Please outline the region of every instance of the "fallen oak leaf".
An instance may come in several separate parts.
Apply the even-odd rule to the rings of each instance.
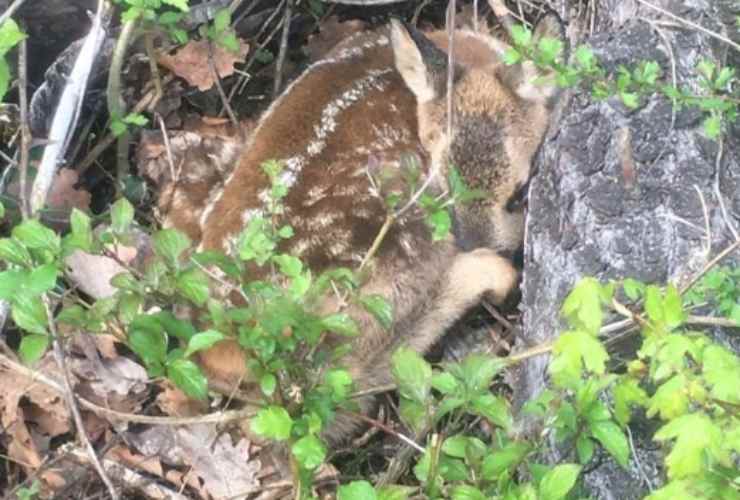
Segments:
[[[211,51],[209,47],[212,43],[207,40],[191,41],[173,55],[166,54],[159,56],[158,63],[171,71],[178,76],[183,78],[191,85],[202,91],[208,90],[214,86],[215,80],[210,68],[209,59]],[[212,44],[213,63],[220,79],[234,74],[234,63],[239,62],[243,63],[249,50],[249,45],[240,39],[238,52],[234,53],[216,44]]]

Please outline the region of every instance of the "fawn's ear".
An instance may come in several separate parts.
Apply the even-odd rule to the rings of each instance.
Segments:
[[[540,103],[549,107],[554,103],[561,90],[556,81],[556,74],[554,70],[546,68],[541,69],[536,67],[531,61],[525,61],[520,64],[509,66],[502,70],[501,78],[521,97],[526,100]],[[559,61],[566,62],[568,58],[568,44],[563,24],[559,16],[553,11],[549,11],[539,19],[534,28],[532,35],[532,46],[537,47],[547,38],[560,46]]]
[[[424,103],[445,95],[448,63],[448,55],[416,29],[403,23],[396,19],[391,19],[390,38],[396,67],[408,87],[416,97],[418,102]]]

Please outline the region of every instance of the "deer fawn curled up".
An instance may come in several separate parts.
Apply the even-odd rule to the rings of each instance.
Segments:
[[[399,186],[408,157],[416,158],[423,172],[436,169],[439,173],[429,189],[443,193],[450,164],[457,169],[469,188],[485,190],[487,197],[454,208],[453,237],[435,243],[416,209],[404,212],[391,227],[375,255],[372,272],[362,288],[363,293],[379,293],[392,303],[395,321],[389,332],[383,329],[364,311],[350,310],[363,332],[343,361],[360,390],[391,382],[389,360],[396,348],[404,345],[424,353],[454,321],[486,294],[499,304],[516,285],[518,273],[506,257],[522,245],[523,209],[520,202],[530,174],[530,164],[546,130],[556,88],[552,83],[534,84],[533,79],[544,76],[530,64],[507,67],[501,61],[508,44],[487,34],[459,29],[454,34],[454,60],[452,94],[454,117],[451,135],[447,129],[448,34],[442,31],[423,34],[394,20],[387,32],[357,34],[341,43],[323,59],[310,66],[265,112],[240,153],[234,170],[212,194],[195,222],[181,226],[204,249],[229,249],[251,217],[264,211],[263,200],[270,183],[260,164],[273,158],[285,163],[280,180],[289,187],[283,217],[296,234],[284,242],[281,251],[300,257],[315,272],[338,266],[356,267],[373,243],[387,216],[384,197]],[[551,13],[536,25],[534,37],[562,37],[558,17]],[[227,341],[204,354],[202,362],[208,372],[227,350],[232,355],[239,350]],[[356,423],[340,416],[326,435],[332,442],[348,435]],[[397,174],[381,186],[372,180],[380,167]],[[502,14],[500,1],[490,0],[496,14]],[[371,403],[369,399],[359,402],[365,411]],[[170,211],[177,214],[177,195]]]

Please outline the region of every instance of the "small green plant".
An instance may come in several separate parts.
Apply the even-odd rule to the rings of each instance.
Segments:
[[[3,99],[10,85],[11,79],[11,71],[5,56],[8,52],[24,39],[26,36],[20,29],[17,23],[12,19],[7,19],[0,27],[0,102]]]
[[[40,482],[35,479],[30,487],[23,487],[19,489],[16,493],[18,500],[34,500],[40,492]]]
[[[231,14],[229,9],[222,9],[215,14],[212,25],[205,25],[201,26],[201,36],[212,40],[231,52],[238,53],[240,48],[240,43],[234,32],[231,28]]]
[[[505,52],[504,60],[505,64],[515,64],[526,60],[531,61],[539,67],[551,70],[558,85],[562,87],[580,86],[589,89],[594,98],[602,100],[617,95],[624,105],[631,109],[638,108],[645,97],[657,93],[669,98],[675,106],[697,108],[705,114],[704,131],[708,137],[715,139],[722,133],[723,125],[731,123],[737,119],[740,99],[737,70],[731,67],[722,67],[708,60],[699,61],[696,68],[702,93],[698,95],[688,87],[678,87],[660,82],[663,72],[656,61],[643,61],[631,68],[620,64],[615,75],[608,75],[589,46],[581,45],[574,50],[573,64],[562,64],[563,43],[557,39],[543,38],[535,44],[531,30],[516,24],[512,29],[513,46]]]

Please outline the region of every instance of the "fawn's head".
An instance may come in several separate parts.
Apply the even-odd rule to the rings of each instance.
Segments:
[[[416,98],[420,141],[431,156],[431,167],[444,179],[448,166],[454,166],[470,188],[487,191],[486,197],[455,208],[455,233],[459,245],[465,250],[486,246],[506,254],[520,248],[524,229],[523,206],[531,164],[548,126],[549,116],[558,92],[551,75],[540,71],[530,62],[514,66],[505,66],[501,60],[508,45],[488,35],[467,31],[456,31],[453,44],[454,56],[451,93],[453,113],[451,134],[447,126],[448,73],[447,34],[439,32],[427,37],[395,20],[391,22],[391,41],[397,69]],[[543,37],[563,39],[560,19],[554,13],[546,15],[537,25],[533,34],[534,44]],[[543,83],[533,82],[538,76]]]

